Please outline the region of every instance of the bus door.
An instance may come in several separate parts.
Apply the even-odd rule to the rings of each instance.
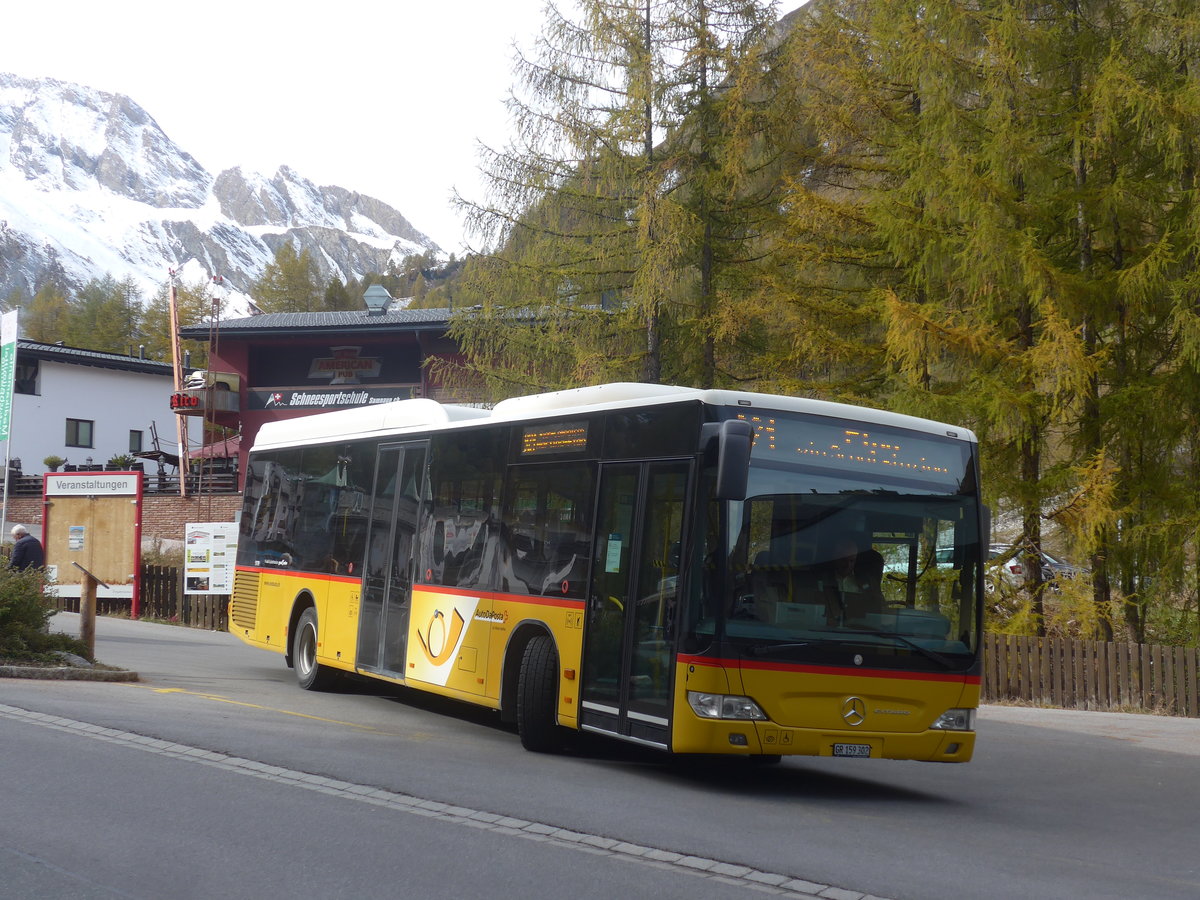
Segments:
[[[581,701],[581,727],[616,734],[659,746],[668,747],[672,698],[673,646],[678,607],[679,567],[690,464],[690,460],[607,464],[601,466],[591,585],[586,616]]]
[[[417,532],[425,474],[426,444],[422,443],[384,444],[378,449],[364,569],[357,655],[357,669],[403,677]]]

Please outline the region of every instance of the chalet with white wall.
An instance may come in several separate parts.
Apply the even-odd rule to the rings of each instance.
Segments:
[[[24,475],[43,473],[45,457],[58,456],[74,466],[103,465],[115,456],[153,449],[153,436],[156,431],[163,450],[176,453],[176,418],[169,405],[174,385],[171,364],[142,358],[22,340],[18,340],[11,431],[10,461],[20,460]],[[202,421],[187,418],[190,446],[199,447]]]

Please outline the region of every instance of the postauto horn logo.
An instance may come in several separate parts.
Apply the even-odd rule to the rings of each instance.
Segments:
[[[424,634],[419,626],[416,631],[418,639],[427,658],[432,665],[441,666],[449,660],[457,648],[466,622],[457,609],[453,610],[448,624],[446,615],[439,609],[435,609],[424,629]]]

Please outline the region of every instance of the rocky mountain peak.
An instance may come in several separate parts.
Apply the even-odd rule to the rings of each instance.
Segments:
[[[101,190],[156,208],[197,208],[204,204],[212,179],[194,158],[174,144],[143,109],[127,97],[48,79],[35,80],[0,74],[0,133],[8,151],[0,157],[0,169],[9,165],[41,192]]]
[[[213,176],[163,132],[154,119],[131,98],[51,79],[30,79],[0,73],[0,298],[19,288],[33,294],[50,277],[70,291],[94,277],[134,275],[152,293],[171,269],[182,269],[192,260],[211,275],[221,274],[235,290],[245,292],[285,241],[310,250],[322,278],[356,279],[411,254],[439,249],[390,205],[340,186],[317,186],[286,165],[269,177],[235,168]]]

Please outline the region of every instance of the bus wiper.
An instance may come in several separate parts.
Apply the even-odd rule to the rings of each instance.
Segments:
[[[837,633],[841,635],[850,634],[864,634],[891,638],[913,649],[947,669],[953,669],[959,666],[956,662],[939,653],[920,644],[901,634],[857,625],[854,629],[838,629]]]
[[[754,656],[762,656],[772,651],[779,650],[784,650],[797,649],[809,646],[811,642],[790,642],[786,643],[782,643],[760,644],[751,646],[747,648],[747,653]]]

